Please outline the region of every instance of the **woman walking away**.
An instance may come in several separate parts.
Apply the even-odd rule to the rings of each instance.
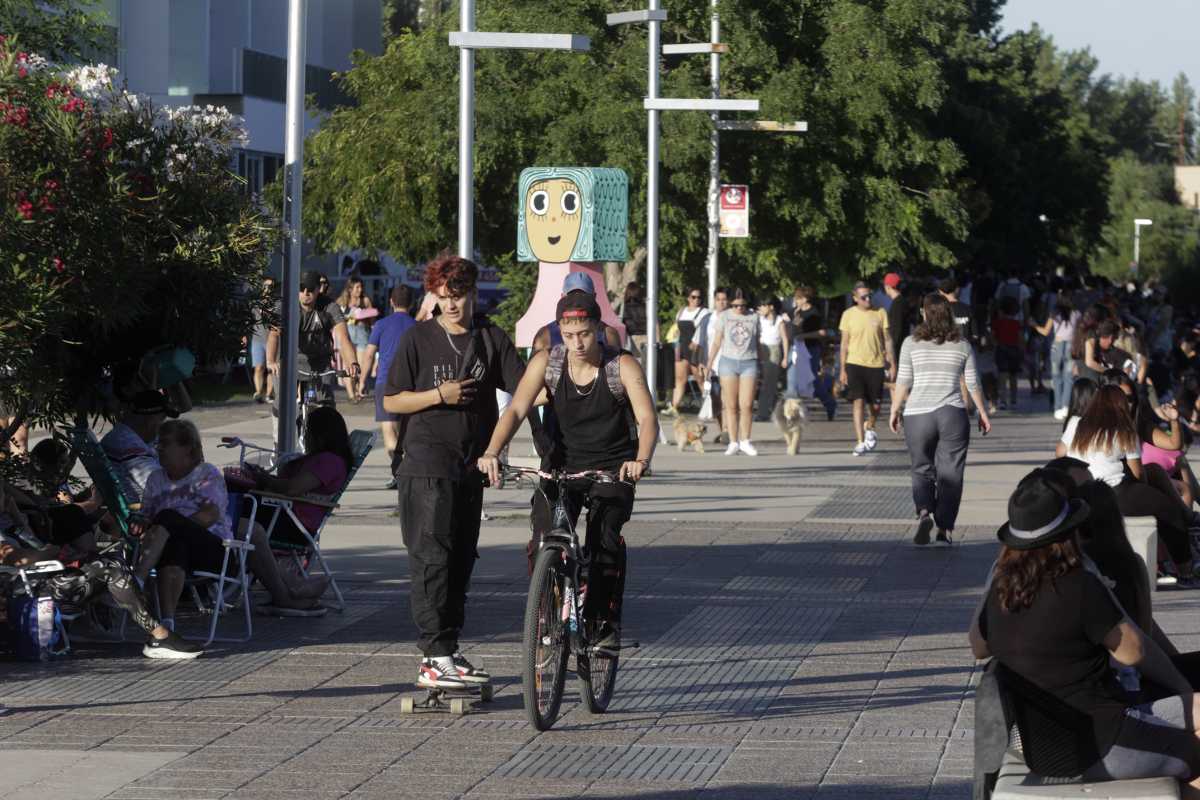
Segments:
[[[1069,412],[1070,389],[1073,376],[1073,360],[1071,355],[1076,325],[1080,317],[1079,313],[1073,310],[1070,301],[1064,296],[1060,295],[1054,308],[1043,325],[1032,325],[1038,333],[1052,340],[1050,353],[1052,384],[1055,410],[1054,415],[1055,420],[1065,420]]]
[[[717,316],[714,338],[710,345],[707,366],[709,373],[719,357],[717,372],[720,381],[725,429],[730,432],[730,443],[724,455],[734,455],[740,451],[745,455],[756,456],[757,452],[751,441],[752,409],[758,372],[757,354],[761,319],[751,306],[748,296],[740,289],[735,292],[731,307]]]
[[[672,417],[678,415],[678,407],[682,400],[692,369],[702,363],[703,354],[699,351],[699,330],[708,320],[708,310],[704,308],[702,294],[698,288],[690,288],[686,296],[686,303],[677,314],[675,324],[678,332],[676,340],[674,368],[674,386],[671,403],[663,412],[663,416]]]
[[[1115,490],[1123,516],[1155,516],[1159,535],[1178,571],[1178,585],[1185,588],[1200,586],[1193,574],[1192,556],[1188,533],[1190,516],[1177,497],[1173,498],[1149,483],[1142,465],[1137,433],[1126,396],[1118,386],[1111,385],[1100,387],[1082,417],[1070,419],[1061,439],[1062,446],[1057,453],[1086,462],[1093,478],[1106,482]]]
[[[1184,783],[1182,797],[1200,799],[1200,743],[1195,736],[1199,706],[1190,683],[1157,644],[1132,621],[1082,555],[1077,531],[1093,513],[1084,500],[1066,497],[1060,484],[1038,469],[1023,479],[1009,501],[1009,521],[997,531],[1002,547],[983,599],[971,622],[969,641],[976,659],[994,657],[1007,670],[1090,719],[1090,736],[1079,744],[1083,780],[1090,782],[1172,776]],[[1164,687],[1135,704],[1119,683],[1109,661],[1138,670],[1146,682]],[[1052,746],[1059,742],[1026,742],[1027,746]]]
[[[364,291],[364,283],[361,277],[351,276],[336,301],[346,321],[349,337],[355,349],[361,375],[365,378],[369,376],[371,364],[365,362],[366,351],[369,345],[370,332],[373,321],[378,314],[371,299]],[[352,378],[344,378],[343,383],[352,402],[357,403],[364,397],[358,390],[357,382]],[[344,365],[345,370],[350,371],[350,365]]]
[[[918,520],[913,542],[920,547],[930,543],[930,530],[937,525],[936,543],[941,546],[950,546],[962,495],[963,478],[970,435],[970,424],[960,387],[963,379],[979,411],[979,427],[985,436],[992,427],[982,396],[971,345],[963,340],[949,301],[934,291],[925,297],[923,303],[923,322],[902,343],[890,424],[892,432],[899,433],[902,413],[905,438],[910,453],[913,498]]]

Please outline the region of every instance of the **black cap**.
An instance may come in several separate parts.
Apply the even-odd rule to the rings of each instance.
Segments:
[[[599,321],[601,317],[600,308],[594,296],[583,291],[573,291],[562,296],[558,302],[556,309],[555,320],[560,321],[567,319],[590,319]]]
[[[1023,478],[1009,500],[1008,509],[1009,520],[997,532],[998,539],[1007,547],[1018,550],[1034,549],[1067,539],[1089,516],[1090,508],[1086,502],[1070,496],[1060,474],[1053,470],[1037,469]]]
[[[299,288],[309,289],[314,292],[318,292],[320,282],[322,275],[318,270],[306,270],[301,273],[299,283]]]
[[[160,392],[149,390],[143,390],[136,393],[132,401],[131,410],[135,414],[148,416],[158,414],[163,414],[172,418],[178,418],[181,414],[171,407],[164,395]]]

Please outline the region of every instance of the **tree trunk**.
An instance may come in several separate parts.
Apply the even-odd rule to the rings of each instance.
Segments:
[[[625,288],[637,279],[638,274],[647,258],[647,251],[645,247],[640,247],[635,250],[631,259],[625,262],[604,262],[604,275],[611,302],[618,303],[623,299]]]

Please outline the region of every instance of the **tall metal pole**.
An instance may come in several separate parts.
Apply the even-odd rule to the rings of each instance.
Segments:
[[[712,128],[710,135],[710,175],[708,195],[708,303],[710,309],[714,307],[715,295],[718,284],[719,246],[720,137],[718,124],[720,116],[718,112],[713,112],[711,116]],[[715,49],[710,55],[710,75],[711,97],[717,100],[720,96],[720,55]],[[711,42],[714,46],[720,42],[720,27],[717,6],[718,0],[712,0],[711,33]]]
[[[1135,229],[1133,256],[1133,263],[1137,266],[1140,262],[1140,225],[1135,221],[1134,227]]]
[[[474,259],[473,224],[474,200],[473,179],[474,113],[474,50],[465,46],[460,48],[459,165],[458,256],[468,259]],[[460,31],[465,32],[475,31],[475,0],[460,0]]]
[[[653,401],[657,402],[658,295],[659,291],[658,238],[659,168],[659,111],[651,108],[648,113],[647,202],[647,300],[647,350],[645,363],[649,390]],[[648,50],[648,98],[657,99],[659,95],[659,73],[661,22],[652,19],[649,23]],[[649,7],[651,11],[659,10],[659,0],[650,0]]]
[[[276,440],[278,454],[296,451],[297,385],[297,357],[299,313],[298,300],[299,280],[302,255],[302,170],[304,139],[305,90],[305,49],[307,0],[289,0],[286,105],[284,217],[288,227],[282,278],[282,291],[280,334],[278,409]]]

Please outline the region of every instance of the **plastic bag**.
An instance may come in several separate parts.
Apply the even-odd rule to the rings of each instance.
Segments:
[[[704,383],[703,396],[703,400],[697,416],[698,420],[707,422],[715,419],[713,412],[713,406],[711,392],[711,384],[707,379]]]

